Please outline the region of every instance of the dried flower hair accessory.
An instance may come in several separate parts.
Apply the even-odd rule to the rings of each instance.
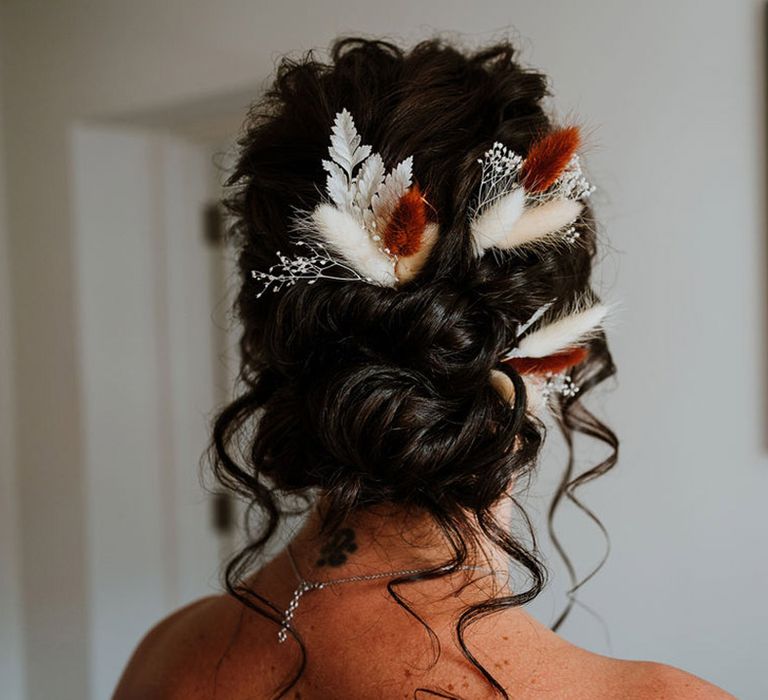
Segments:
[[[579,389],[570,376],[570,371],[588,358],[588,343],[601,329],[609,308],[601,303],[573,311],[528,332],[545,314],[551,306],[551,302],[539,308],[528,321],[518,326],[516,346],[502,355],[500,362],[510,366],[521,375],[525,383],[529,399],[529,407],[535,412],[545,404],[550,397],[557,394],[567,397],[575,396]],[[506,373],[492,369],[491,383],[505,401],[514,402],[514,386]]]
[[[266,271],[253,271],[252,276],[265,285],[258,297],[269,287],[275,292],[300,280],[315,281],[319,279],[356,280],[390,287],[412,279],[422,267],[437,237],[437,224],[430,219],[426,202],[412,175],[413,158],[409,156],[387,171],[381,156],[363,143],[350,112],[345,109],[335,115],[328,151],[330,157],[321,162],[326,173],[326,190],[327,200],[296,218],[295,228],[302,237],[297,241],[308,249],[308,255],[291,257],[278,253],[280,262]]]
[[[470,229],[475,256],[482,257],[488,249],[513,250],[534,243],[560,241],[573,245],[580,236],[575,223],[595,188],[585,179],[577,153],[581,140],[578,127],[568,127],[550,132],[532,145],[525,158],[498,141],[477,160],[481,167],[480,183],[470,214]],[[522,376],[529,394],[529,407],[535,411],[552,395],[574,396],[578,391],[568,372],[588,357],[587,340],[599,329],[607,310],[603,305],[595,305],[563,316],[527,333],[550,309],[551,302],[539,308],[528,321],[518,327],[516,346],[506,352],[499,361],[513,368]],[[514,387],[511,380],[503,371],[492,370],[491,383],[505,401],[514,401]]]
[[[581,141],[578,127],[568,127],[551,132],[532,145],[525,159],[497,141],[478,161],[481,166],[481,180],[476,199],[470,214],[470,226],[475,254],[479,257],[490,248],[512,250],[557,234],[567,243],[573,243],[580,237],[574,223],[583,210],[584,202],[596,189],[585,179],[577,152]]]

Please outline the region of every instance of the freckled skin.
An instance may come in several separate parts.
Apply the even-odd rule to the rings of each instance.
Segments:
[[[476,580],[456,596],[459,578],[424,581],[398,589],[431,627],[440,642],[441,653],[435,665],[430,639],[422,627],[389,597],[384,580],[313,590],[302,598],[293,622],[307,649],[307,667],[288,697],[306,700],[389,700],[393,697],[414,698],[417,688],[440,689],[471,700],[496,700],[499,696],[467,660],[455,642],[455,621],[467,603],[487,598],[488,577],[471,572]],[[271,698],[300,662],[299,647],[291,637],[285,644],[277,644],[277,626],[224,594],[203,599],[173,614],[150,631],[134,654],[115,693],[114,700],[248,700]],[[724,700],[732,696],[694,676],[662,664],[613,659],[588,652],[560,638],[521,609],[515,608],[482,619],[467,630],[466,643],[473,653],[515,700],[600,700],[661,698],[703,700]],[[339,552],[326,541],[306,546],[300,558],[300,571],[312,570],[311,580],[326,580],[366,571],[390,571],[399,567],[381,559],[382,539],[369,543],[361,529],[355,528],[355,548],[350,551],[350,534],[343,536],[345,563],[336,567],[311,565]],[[285,551],[250,579],[248,585],[284,610],[297,583]],[[387,556],[392,558],[394,549],[388,543]]]
[[[426,671],[430,657],[428,640],[413,621],[404,617],[385,596],[372,591],[367,595],[313,601],[302,613],[324,620],[306,634],[309,656],[307,670],[292,697],[308,700],[341,700],[352,697],[388,700],[398,684],[405,698],[412,698],[417,687],[445,688],[452,692],[458,687],[460,696],[480,700],[496,698],[478,674],[467,674],[463,656],[450,645],[450,630],[443,620],[429,620],[440,636],[444,651],[436,668]],[[237,634],[238,604],[222,596],[194,603],[154,629],[138,649],[116,693],[115,700],[208,699],[249,700],[269,697],[299,659],[294,642],[276,645],[275,626],[248,612]],[[520,611],[499,614],[495,627],[507,625],[526,629],[515,648],[489,631],[479,635],[473,650],[517,700],[566,697],[586,700],[665,697],[718,700],[732,697],[690,675],[661,665],[607,659],[568,645]],[[658,694],[650,693],[648,686],[660,689]],[[190,632],[202,630],[200,635],[191,636]],[[235,643],[226,650],[234,634]],[[221,663],[216,682],[216,666]]]

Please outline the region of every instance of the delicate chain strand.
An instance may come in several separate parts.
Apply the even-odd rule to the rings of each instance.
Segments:
[[[306,581],[300,572],[289,544],[286,548],[288,557],[299,584],[293,593],[287,608],[283,614],[280,628],[278,632],[278,639],[279,643],[285,642],[294,616],[303,595],[312,590],[320,590],[328,586],[355,582],[370,581],[385,578],[424,573],[431,570],[431,568],[414,569],[406,569],[373,574],[365,574],[317,582]],[[496,573],[495,570],[477,566],[463,565],[455,570],[481,570],[491,573]],[[443,566],[440,570],[449,568],[449,566]]]

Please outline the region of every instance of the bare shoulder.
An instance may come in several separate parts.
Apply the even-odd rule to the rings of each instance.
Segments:
[[[223,657],[236,629],[239,615],[238,607],[228,596],[220,595],[203,598],[180,609],[157,623],[144,637],[135,650],[120,680],[114,695],[113,700],[193,698],[210,696],[208,685],[213,681],[213,676],[199,671],[216,667],[216,659]]]
[[[629,660],[610,657],[595,653],[574,645],[553,635],[553,654],[548,657],[550,670],[555,669],[555,682],[562,688],[580,688],[583,697],[592,699],[621,697],[630,700],[645,700],[649,698],[656,700],[736,700],[733,695],[697,676],[670,665],[657,662]]]
[[[673,666],[654,662],[623,662],[628,665],[625,671],[626,678],[636,697],[640,698],[651,697],[661,700],[666,698],[673,699],[700,700],[736,700],[734,696],[711,683],[699,677]]]
[[[734,696],[701,678],[673,666],[657,662],[622,659],[599,654],[574,644],[530,616],[516,611],[509,619],[514,621],[499,642],[497,630],[484,639],[490,651],[482,662],[503,670],[505,687],[517,689],[515,696],[521,700],[536,700],[546,697],[591,700],[650,700],[736,700]],[[510,665],[505,661],[514,656],[520,657],[520,649],[527,649],[531,664]]]

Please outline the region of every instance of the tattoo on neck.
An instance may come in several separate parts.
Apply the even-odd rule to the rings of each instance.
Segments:
[[[353,528],[342,528],[334,533],[328,541],[321,547],[320,558],[316,561],[317,566],[329,566],[338,567],[345,563],[348,559],[347,554],[356,551],[358,547],[355,541],[355,534]]]

